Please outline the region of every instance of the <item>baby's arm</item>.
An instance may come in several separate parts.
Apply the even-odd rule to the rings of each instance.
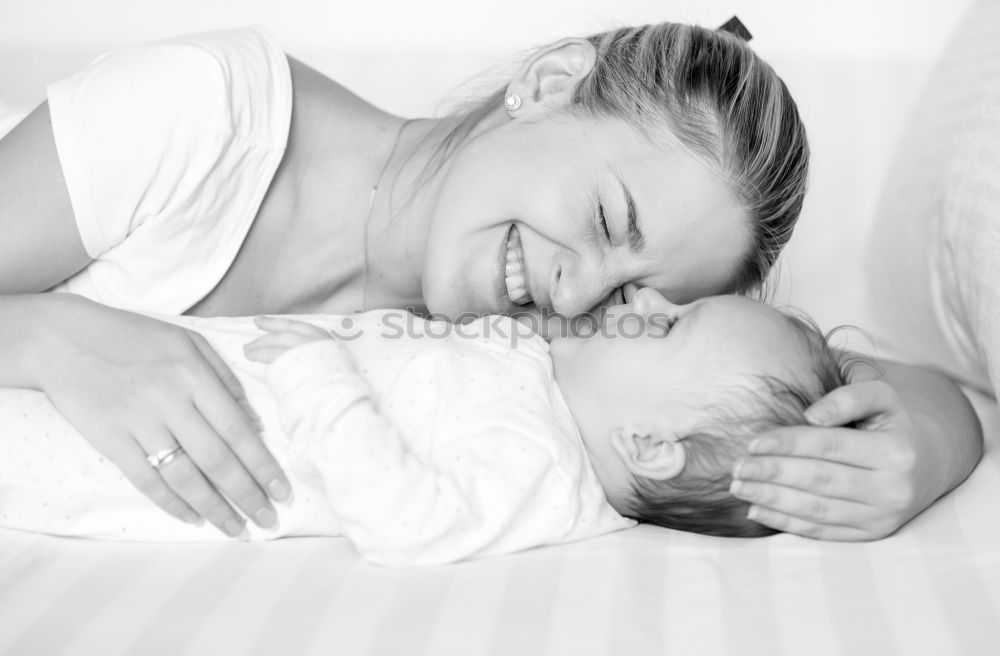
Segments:
[[[393,424],[380,415],[372,401],[369,383],[359,374],[348,350],[319,328],[272,332],[247,349],[248,357],[261,361],[273,360],[267,379],[279,404],[282,426],[293,442],[293,462],[308,469],[319,478],[347,536],[366,560],[387,565],[425,565],[452,562],[478,555],[506,553],[557,541],[569,529],[573,487],[555,465],[551,453],[535,440],[506,431],[492,435],[479,434],[452,441],[429,457],[411,451]],[[277,319],[257,322],[266,329],[277,329]]]

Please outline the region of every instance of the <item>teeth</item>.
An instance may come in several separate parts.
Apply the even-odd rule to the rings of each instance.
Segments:
[[[522,249],[519,235],[515,226],[513,227],[507,242],[505,273],[505,281],[508,296],[513,304],[523,305],[532,301],[525,286],[525,280]]]

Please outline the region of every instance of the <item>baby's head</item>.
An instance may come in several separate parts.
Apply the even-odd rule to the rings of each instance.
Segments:
[[[749,505],[728,493],[733,463],[747,452],[747,444],[756,434],[774,426],[804,424],[803,411],[829,391],[844,384],[837,358],[817,329],[804,320],[788,316],[763,303],[738,296],[709,297],[686,305],[674,305],[651,289],[641,289],[630,304],[609,308],[601,330],[588,337],[554,337],[551,347],[555,377],[580,430],[595,469],[610,503],[622,514],[646,522],[705,534],[750,537],[770,534],[775,531],[745,518]]]

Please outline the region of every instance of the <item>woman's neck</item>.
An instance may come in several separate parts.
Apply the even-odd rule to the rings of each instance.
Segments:
[[[415,119],[408,122],[397,118],[397,139],[385,156],[391,158],[387,163],[366,220],[365,234],[367,254],[367,307],[412,307],[419,311],[424,311],[422,288],[423,252],[440,180],[439,175],[421,176],[433,157],[439,125],[445,119]]]
[[[367,235],[368,244],[367,307],[410,307],[422,312],[427,310],[423,301],[422,278],[428,236],[442,183],[447,176],[451,161],[440,162],[439,155],[442,141],[459,119],[447,117],[438,119],[418,119],[407,122],[399,118],[399,141],[385,171],[368,218]],[[487,117],[466,139],[466,143],[506,118],[501,109],[500,115]]]

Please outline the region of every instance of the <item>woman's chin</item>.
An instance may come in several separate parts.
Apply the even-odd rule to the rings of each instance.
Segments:
[[[448,288],[440,289],[424,288],[424,298],[428,313],[440,319],[444,319],[454,323],[459,323],[471,316],[494,313],[490,310],[483,310],[484,300],[467,293],[463,289],[452,286]]]

